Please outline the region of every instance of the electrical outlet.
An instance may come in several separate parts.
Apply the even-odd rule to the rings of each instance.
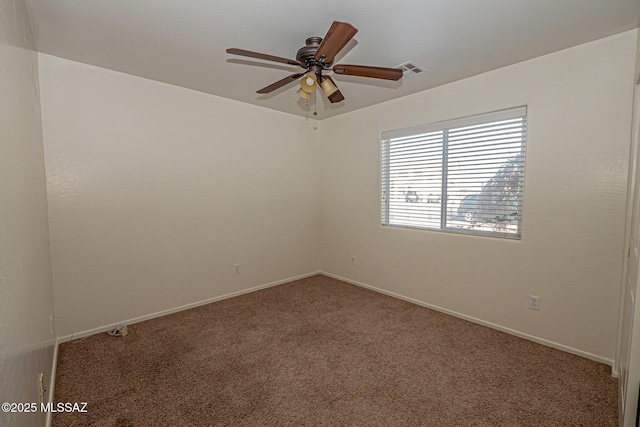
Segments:
[[[529,297],[529,301],[528,305],[529,309],[535,310],[539,310],[540,308],[540,298],[537,296],[530,295]]]
[[[50,317],[50,331],[53,336],[54,333],[54,317],[52,314]]]
[[[240,264],[235,264],[234,267],[234,274],[239,274],[240,272]]]
[[[351,261],[352,265],[356,265],[356,256],[354,255],[351,256]]]

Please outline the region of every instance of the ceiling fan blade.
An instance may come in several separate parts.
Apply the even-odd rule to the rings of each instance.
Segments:
[[[358,76],[381,79],[394,80],[399,80],[403,74],[402,69],[370,66],[352,65],[339,64],[332,68],[334,72],[338,74]]]
[[[335,103],[343,101],[345,99],[339,89],[335,91],[335,92],[328,96],[328,98],[331,103]],[[331,77],[327,76],[326,75],[326,79],[330,80],[334,85],[337,89],[337,86]]]
[[[325,56],[325,63],[329,64],[333,61],[336,54],[351,40],[358,30],[350,24],[338,21],[334,21],[320,45],[315,55],[315,60],[320,60],[321,57]]]
[[[288,64],[292,65],[301,66],[302,68],[302,63],[296,60],[289,59],[281,57],[265,54],[251,51],[235,48],[230,48],[226,50],[227,53],[237,55],[249,57]]]
[[[296,80],[305,74],[294,74],[284,78],[276,82],[257,91],[257,93],[264,94],[269,93],[292,82]]]

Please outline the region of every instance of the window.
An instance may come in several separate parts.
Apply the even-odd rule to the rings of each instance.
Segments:
[[[476,234],[519,239],[522,215],[526,132],[526,107],[517,108],[382,133],[381,166],[381,185],[382,225],[395,226]]]

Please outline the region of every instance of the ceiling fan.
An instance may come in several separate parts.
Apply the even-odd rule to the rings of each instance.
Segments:
[[[296,60],[241,49],[235,48],[226,49],[226,53],[299,66],[307,71],[293,74],[263,88],[256,92],[265,95],[302,77],[300,81],[300,88],[297,92],[303,99],[310,100],[318,85],[331,103],[343,101],[344,97],[331,78],[322,74],[325,71],[332,71],[337,74],[357,76],[398,81],[403,75],[402,69],[371,66],[338,64],[333,66],[335,55],[351,40],[358,30],[349,23],[334,21],[324,38],[318,37],[311,37],[305,40],[305,46],[297,50]]]

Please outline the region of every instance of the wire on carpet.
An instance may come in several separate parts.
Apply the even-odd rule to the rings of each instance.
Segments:
[[[123,337],[127,335],[128,334],[127,327],[126,325],[119,325],[106,332],[108,335],[116,337]]]

